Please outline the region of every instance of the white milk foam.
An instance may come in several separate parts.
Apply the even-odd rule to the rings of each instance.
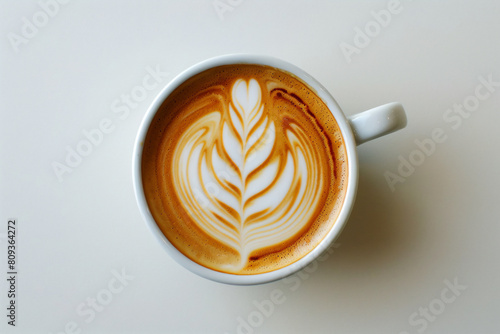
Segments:
[[[253,251],[285,242],[303,229],[317,210],[320,192],[325,191],[321,178],[322,166],[316,162],[317,154],[305,131],[296,123],[291,123],[285,131],[286,137],[276,135],[276,125],[262,103],[261,88],[256,80],[238,79],[232,86],[228,117],[224,118],[221,110],[216,110],[203,116],[186,129],[175,146],[172,169],[174,184],[183,207],[200,229],[215,239],[239,252],[241,259],[240,263],[228,265],[225,269],[236,271],[244,267]],[[273,155],[278,146],[286,147],[285,154]]]

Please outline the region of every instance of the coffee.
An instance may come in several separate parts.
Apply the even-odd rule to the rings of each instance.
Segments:
[[[141,166],[144,194],[151,213],[162,232],[179,251],[198,264],[220,272],[235,274],[259,274],[279,269],[297,261],[314,249],[326,236],[334,224],[344,201],[347,185],[347,155],[340,129],[329,109],[310,87],[291,74],[272,67],[260,65],[238,64],[215,67],[195,75],[176,88],[161,105],[150,126],[144,142]]]

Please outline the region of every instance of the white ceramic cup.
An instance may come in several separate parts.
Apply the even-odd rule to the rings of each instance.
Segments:
[[[150,229],[162,246],[178,263],[195,273],[210,280],[231,284],[242,285],[260,284],[277,280],[293,274],[308,265],[332,244],[341,232],[347,221],[354,203],[358,182],[358,164],[356,146],[365,142],[406,127],[406,116],[402,105],[394,102],[380,106],[347,118],[343,113],[334,99],[321,84],[308,74],[294,65],[278,59],[266,56],[242,54],[235,54],[216,57],[197,64],[189,68],[174,78],[158,95],[147,112],[140,127],[136,140],[133,155],[133,181],[136,198],[142,215]],[[254,64],[271,66],[298,77],[310,87],[326,104],[335,118],[342,133],[347,153],[348,167],[348,176],[346,196],[336,222],[323,240],[319,243],[315,249],[294,263],[283,268],[270,272],[252,275],[242,275],[222,273],[200,265],[185,256],[171,244],[158,227],[148,207],[143,189],[141,171],[141,161],[144,141],[150,125],[156,113],[166,98],[180,85],[188,79],[208,69],[219,66],[233,64]]]

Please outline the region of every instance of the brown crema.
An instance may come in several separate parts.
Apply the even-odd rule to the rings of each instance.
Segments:
[[[233,274],[260,274],[280,269],[297,261],[317,247],[334,225],[344,201],[347,187],[348,161],[344,142],[336,120],[326,105],[311,88],[293,75],[278,69],[261,65],[238,64],[215,67],[191,77],[172,92],[163,103],[153,119],[144,142],[142,158],[142,177],[144,193],[151,213],[162,232],[178,250],[193,261],[210,269]]]

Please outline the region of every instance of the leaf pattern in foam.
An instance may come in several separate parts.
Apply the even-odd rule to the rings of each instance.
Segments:
[[[285,154],[278,154],[270,158],[276,146],[276,130],[274,121],[270,118],[262,102],[262,91],[258,82],[252,79],[247,82],[241,79],[235,82],[231,91],[231,101],[228,107],[228,117],[224,118],[221,112],[215,111],[202,117],[185,131],[176,147],[176,153],[180,150],[180,163],[172,166],[180,181],[178,187],[183,198],[182,202],[187,211],[202,230],[215,239],[239,252],[241,256],[241,262],[235,265],[235,270],[244,267],[253,251],[282,243],[297,233],[308,221],[315,204],[315,196],[321,189],[321,184],[317,181],[318,167],[313,163],[316,158],[314,148],[301,128],[295,123],[290,125],[286,132],[287,141]],[[218,138],[220,129],[222,130],[222,138]]]

